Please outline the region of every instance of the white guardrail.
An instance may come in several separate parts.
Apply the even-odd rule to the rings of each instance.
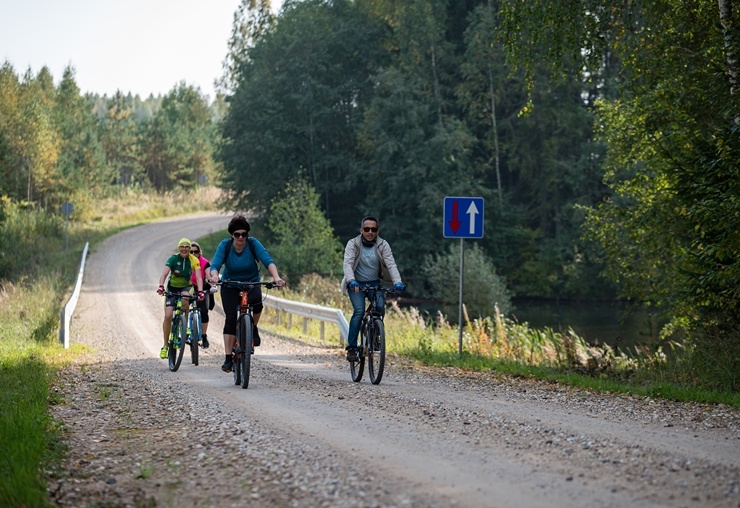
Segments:
[[[345,317],[340,309],[320,306],[303,302],[298,302],[272,296],[273,295],[266,295],[263,305],[281,312],[285,312],[302,316],[305,318],[311,318],[321,320],[321,335],[323,341],[324,331],[323,322],[329,322],[334,323],[338,326],[343,343],[347,341],[349,326]],[[304,332],[306,327],[306,319],[304,319]]]
[[[72,294],[66,304],[62,307],[60,315],[60,323],[59,338],[65,349],[69,348],[69,332],[70,322],[78,300],[81,287],[86,259],[89,247],[89,242],[86,242],[82,255],[80,266],[76,282]]]

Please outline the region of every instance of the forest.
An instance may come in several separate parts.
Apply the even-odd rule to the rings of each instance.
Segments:
[[[58,213],[62,202],[74,202],[78,221],[94,210],[95,200],[131,188],[162,193],[212,184],[224,190],[222,208],[254,212],[259,230],[285,247],[295,278],[312,270],[326,274],[340,271],[342,245],[357,232],[362,215],[376,215],[415,297],[449,294],[458,242],[441,237],[444,196],[480,196],[486,201],[484,238],[471,242],[471,280],[495,288],[502,303],[512,296],[572,300],[623,299],[658,308],[670,322],[665,332],[682,334],[703,347],[732,348],[737,363],[740,286],[740,115],[738,96],[739,17],[733,0],[642,0],[621,4],[599,0],[286,0],[278,14],[271,13],[269,0],[243,0],[236,14],[218,96],[210,103],[199,89],[179,84],[163,97],[81,95],[70,66],[57,84],[47,68],[20,74],[7,62],[0,69],[0,192],[3,202]],[[306,252],[322,252],[313,267],[299,261]],[[290,211],[298,210],[305,220],[292,222]]]

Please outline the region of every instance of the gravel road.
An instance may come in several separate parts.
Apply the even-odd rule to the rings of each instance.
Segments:
[[[262,333],[263,343],[254,357],[251,381],[247,391],[233,384],[233,377],[220,371],[223,360],[222,316],[212,312],[209,350],[201,351],[200,366],[190,364],[187,350],[180,370],[172,374],[158,354],[161,343],[162,298],[155,293],[159,272],[181,236],[196,238],[225,228],[229,217],[211,213],[146,225],[123,231],[94,248],[89,256],[80,298],[71,326],[71,342],[89,345],[91,353],[63,372],[55,387],[63,402],[54,407],[54,416],[65,424],[70,450],[61,473],[49,472],[49,497],[56,506],[456,507],[740,507],[740,411],[726,406],[675,403],[639,397],[594,394],[558,385],[501,376],[422,367],[398,357],[389,357],[382,384],[352,383],[342,350],[316,347]]]

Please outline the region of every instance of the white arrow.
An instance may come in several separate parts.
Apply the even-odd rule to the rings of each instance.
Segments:
[[[475,201],[471,201],[471,203],[466,213],[469,215],[470,219],[469,234],[474,236],[475,232],[475,224],[476,216],[479,212],[475,204]]]

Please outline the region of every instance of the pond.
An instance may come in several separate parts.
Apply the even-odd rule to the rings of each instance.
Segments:
[[[541,329],[548,327],[559,332],[564,332],[571,328],[578,335],[591,344],[605,343],[615,347],[622,347],[655,342],[659,331],[657,318],[644,308],[628,311],[627,305],[611,302],[568,302],[514,301],[514,309],[508,317],[520,323],[528,323],[532,328]]]

